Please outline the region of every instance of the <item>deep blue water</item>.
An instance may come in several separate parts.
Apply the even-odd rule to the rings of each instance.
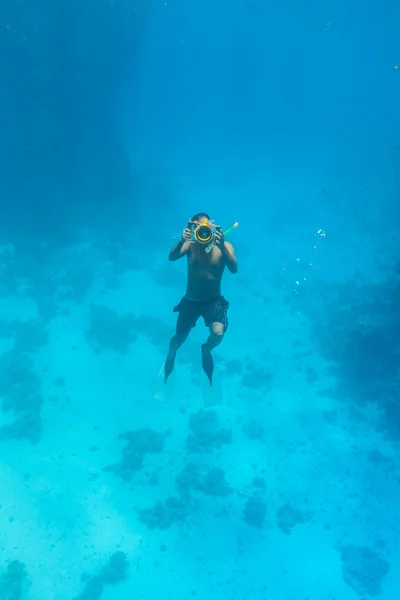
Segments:
[[[0,600],[196,599],[203,600],[397,600],[400,587],[399,511],[400,499],[400,177],[400,3],[393,2],[232,2],[167,0],[3,1],[0,13],[1,88],[0,103],[0,255]],[[201,372],[200,348],[208,333],[200,321],[178,355],[173,376],[166,387],[159,375],[175,325],[174,307],[185,292],[186,260],[170,263],[167,255],[190,217],[204,210],[225,230],[238,220],[240,226],[230,235],[239,263],[238,274],[224,273],[223,294],[230,302],[228,332],[214,355],[216,372],[212,391]]]

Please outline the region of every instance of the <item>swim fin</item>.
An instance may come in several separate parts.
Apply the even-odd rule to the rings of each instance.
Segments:
[[[164,382],[166,385],[169,376],[170,376],[174,368],[176,354],[172,356],[173,357],[167,356],[167,357],[164,364]]]
[[[212,352],[208,349],[206,344],[202,344],[202,367],[208,378],[210,383],[210,386],[212,386],[212,379],[214,368],[214,362],[211,353]]]

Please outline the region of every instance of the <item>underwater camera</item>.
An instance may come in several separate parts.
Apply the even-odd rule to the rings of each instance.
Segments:
[[[220,229],[214,222],[207,219],[204,219],[201,223],[189,221],[188,226],[192,233],[192,239],[200,244],[209,244],[213,242],[215,237],[216,231]]]

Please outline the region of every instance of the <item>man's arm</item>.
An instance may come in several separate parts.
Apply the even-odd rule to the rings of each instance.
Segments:
[[[175,261],[188,254],[188,253],[190,249],[191,242],[190,241],[186,241],[182,238],[178,243],[173,246],[169,254],[169,260],[171,261]]]
[[[221,251],[225,259],[228,270],[233,274],[237,273],[238,269],[238,265],[233,246],[228,242],[224,241],[221,247]]]

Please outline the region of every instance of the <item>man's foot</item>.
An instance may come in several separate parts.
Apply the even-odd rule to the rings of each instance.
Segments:
[[[176,353],[172,354],[168,354],[164,364],[164,383],[166,384],[168,379],[174,368],[175,359],[176,357]]]
[[[214,362],[212,357],[211,352],[207,346],[207,344],[203,344],[202,347],[202,367],[208,378],[211,386],[212,384],[212,379],[214,367]]]

